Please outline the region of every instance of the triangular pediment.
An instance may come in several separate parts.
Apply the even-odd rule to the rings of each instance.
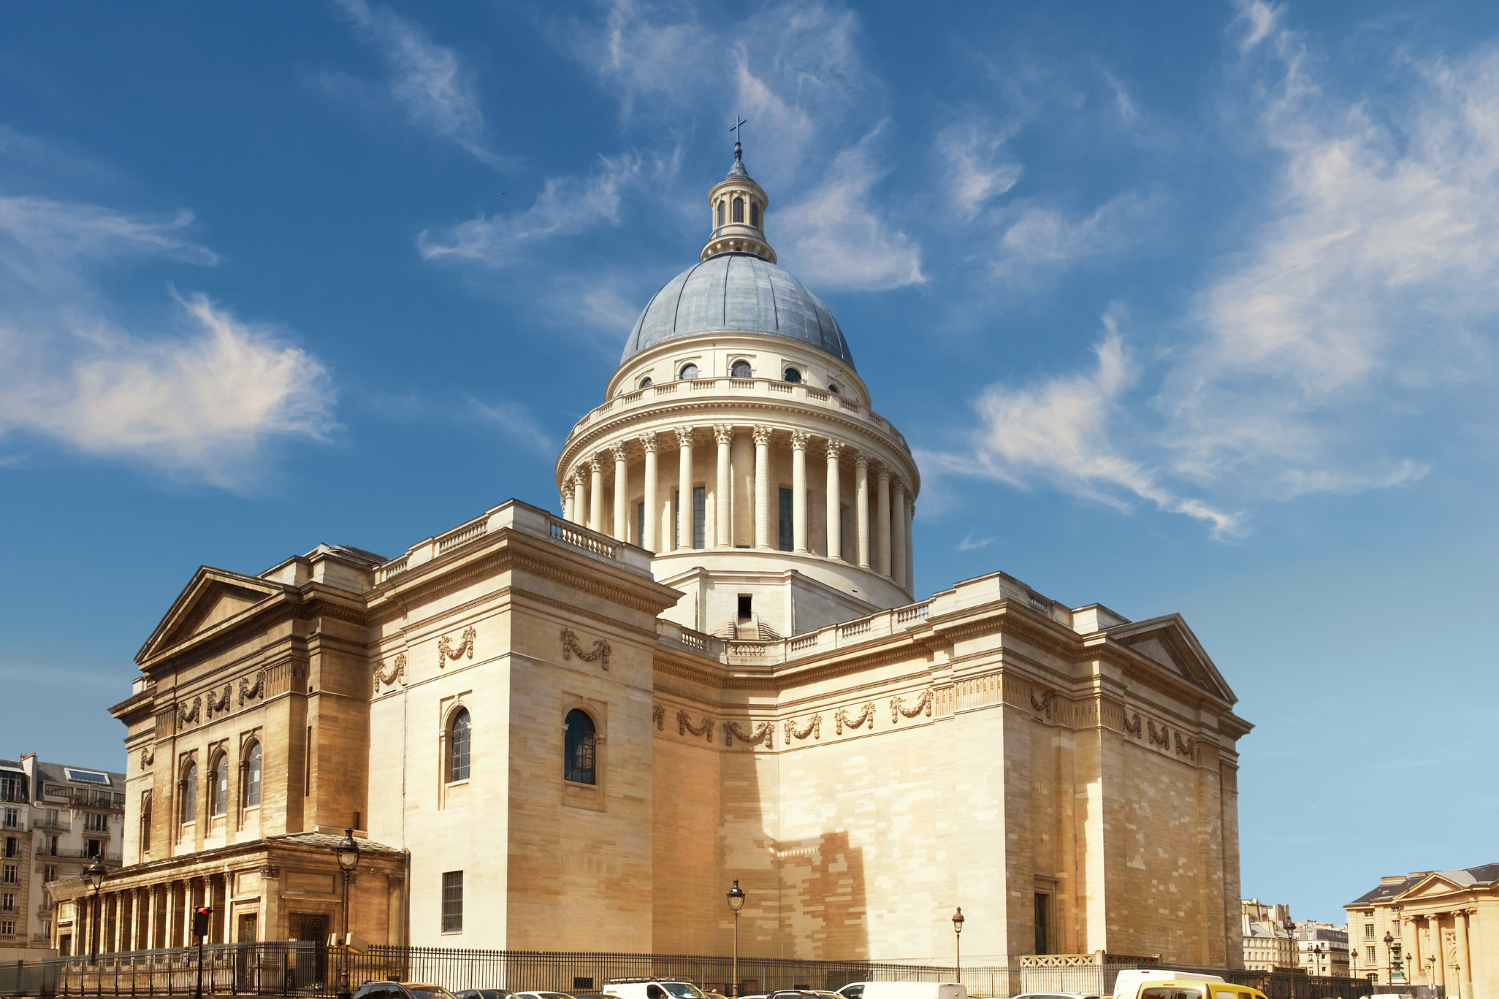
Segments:
[[[1170,673],[1232,704],[1238,699],[1180,615],[1173,615],[1116,627],[1107,630],[1110,638]]]
[[[284,592],[285,586],[258,578],[209,567],[200,567],[137,655],[136,662],[142,663],[199,635],[213,630],[223,623],[239,616],[266,600]]]
[[[1455,891],[1462,891],[1469,887],[1458,883],[1440,873],[1432,873],[1419,881],[1397,897],[1406,900],[1417,900],[1423,898],[1447,895]]]

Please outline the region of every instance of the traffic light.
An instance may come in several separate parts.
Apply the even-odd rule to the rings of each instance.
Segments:
[[[206,906],[194,909],[192,927],[193,933],[201,939],[209,933],[209,922],[212,909]]]

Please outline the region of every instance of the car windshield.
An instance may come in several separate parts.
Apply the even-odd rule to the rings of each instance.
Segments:
[[[694,986],[688,983],[674,982],[662,982],[662,986],[678,999],[705,999],[704,994]]]

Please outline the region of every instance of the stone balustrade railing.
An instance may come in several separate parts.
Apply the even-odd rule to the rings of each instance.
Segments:
[[[771,379],[744,379],[725,377],[703,378],[673,381],[621,394],[597,407],[581,418],[569,434],[569,440],[597,422],[616,414],[649,407],[660,402],[700,397],[705,393],[718,393],[728,396],[787,396],[790,400],[852,416],[891,436],[905,446],[905,438],[890,422],[866,406],[842,396],[804,383],[792,383]]]

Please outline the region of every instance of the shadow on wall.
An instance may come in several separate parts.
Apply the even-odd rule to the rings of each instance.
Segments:
[[[869,958],[869,947],[863,849],[851,846],[846,831],[823,832],[818,838],[781,842],[778,847],[782,901],[780,930],[786,957],[811,960],[853,960]]]

